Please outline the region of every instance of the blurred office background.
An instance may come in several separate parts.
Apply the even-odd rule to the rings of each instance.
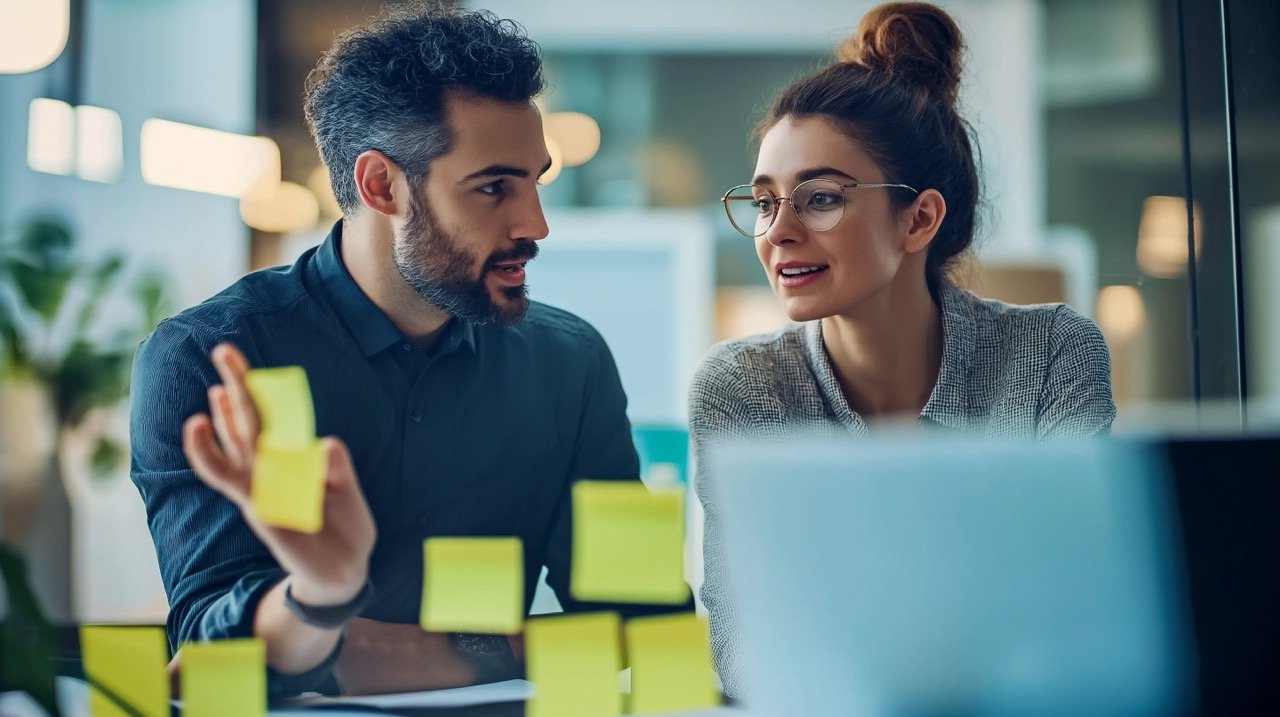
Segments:
[[[337,33],[379,10],[372,0],[0,0],[0,210],[0,234],[9,250],[42,237],[71,244],[46,258],[67,289],[39,321],[18,316],[0,348],[28,339],[31,351],[0,353],[0,472],[4,538],[68,556],[74,598],[62,611],[93,620],[159,620],[167,610],[140,501],[127,477],[126,409],[110,393],[113,362],[75,361],[133,346],[157,311],[172,313],[211,295],[251,269],[289,262],[324,236],[337,213],[300,111],[304,77]],[[1280,399],[1280,287],[1280,49],[1280,3],[1253,0],[945,0],[970,45],[961,101],[982,146],[986,202],[976,257],[958,277],[982,294],[1017,302],[1065,301],[1098,320],[1110,345],[1121,425],[1154,403],[1215,403],[1241,422],[1245,405]],[[747,135],[774,93],[789,81],[830,61],[832,49],[874,3],[870,0],[718,0],[605,3],[588,0],[480,0],[465,4],[519,20],[544,49],[549,90],[542,99],[560,166],[542,193],[553,232],[529,273],[533,298],[574,310],[597,325],[614,349],[638,427],[681,428],[688,377],[712,341],[770,330],[784,323],[752,249],[725,221],[719,199],[725,188],[749,180],[755,158]],[[9,306],[36,289],[11,271],[0,291],[0,305]],[[44,397],[51,387],[62,397],[85,394],[76,412]],[[55,527],[59,516],[71,526],[68,542]]]

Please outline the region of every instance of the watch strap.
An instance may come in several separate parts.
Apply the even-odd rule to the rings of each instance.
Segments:
[[[292,583],[287,584],[283,596],[284,605],[304,624],[324,629],[334,629],[342,627],[349,619],[358,615],[369,602],[373,594],[373,584],[367,580],[360,591],[348,602],[340,605],[324,606],[307,605],[295,599],[291,593]]]

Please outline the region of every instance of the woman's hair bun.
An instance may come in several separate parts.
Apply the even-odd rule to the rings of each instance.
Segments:
[[[954,20],[941,8],[922,2],[888,2],[874,7],[863,17],[856,30],[839,45],[836,55],[839,61],[860,65],[870,70],[885,72],[927,88],[929,92],[951,104],[955,101],[961,74],[963,45],[962,35]]]

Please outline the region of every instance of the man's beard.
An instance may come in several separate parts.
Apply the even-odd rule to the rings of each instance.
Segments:
[[[521,320],[528,309],[527,286],[505,287],[499,290],[505,301],[495,302],[486,284],[489,270],[499,263],[532,259],[538,254],[538,246],[533,240],[520,242],[508,250],[494,253],[484,262],[478,277],[471,274],[476,263],[475,258],[459,248],[454,238],[441,227],[424,200],[413,195],[409,220],[401,232],[394,237],[393,256],[397,269],[407,284],[428,303],[451,315],[475,324],[495,323],[501,326],[511,325]]]

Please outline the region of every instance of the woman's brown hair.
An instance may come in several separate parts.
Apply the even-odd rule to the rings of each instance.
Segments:
[[[886,181],[906,184],[920,190],[931,188],[943,194],[948,212],[928,251],[926,279],[935,290],[946,269],[973,243],[980,189],[970,125],[959,115],[956,105],[964,48],[961,32],[950,16],[938,7],[922,2],[889,2],[873,8],[862,19],[856,30],[837,49],[837,62],[796,82],[779,93],[757,131],[759,137],[784,118],[826,117],[870,155],[886,174]],[[907,207],[915,196],[901,190],[891,195],[897,205]]]

